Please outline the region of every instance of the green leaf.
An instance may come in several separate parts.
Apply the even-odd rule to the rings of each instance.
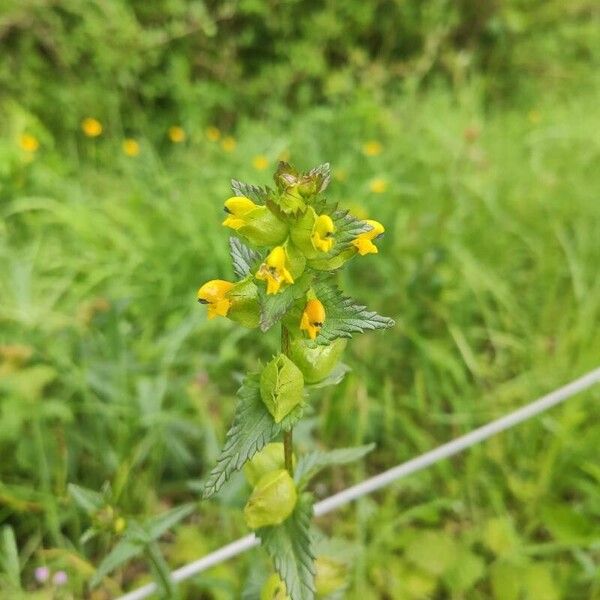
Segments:
[[[449,570],[454,565],[457,552],[457,545],[454,539],[448,534],[442,532],[426,531],[417,536],[407,547],[405,551],[405,558],[414,565],[431,575],[438,577]]]
[[[234,272],[237,278],[241,280],[248,276],[264,259],[264,255],[259,252],[252,249],[247,246],[237,237],[230,237],[229,242],[231,258]]]
[[[394,321],[390,318],[382,316],[372,311],[368,311],[365,306],[355,304],[353,299],[343,295],[337,287],[325,281],[320,281],[313,286],[317,297],[324,305],[326,316],[324,324],[316,340],[317,344],[326,345],[338,338],[351,338],[353,334],[362,333],[366,330],[384,329],[394,326]]]
[[[105,500],[102,494],[92,490],[73,484],[68,484],[68,491],[75,502],[84,512],[90,516],[98,512],[105,504]]]
[[[125,538],[118,542],[112,550],[101,562],[90,581],[90,586],[95,587],[110,573],[133,558],[142,554],[145,546],[137,541],[133,541],[127,538]]]
[[[298,405],[302,402],[304,393],[304,378],[299,368],[284,354],[279,354],[270,361],[263,369],[260,380],[260,391],[263,402],[277,424]]]
[[[259,286],[260,322],[260,327],[263,332],[271,328],[288,310],[295,300],[305,295],[312,283],[314,275],[306,270],[293,284],[282,289],[279,293],[268,295],[264,286]]]
[[[267,188],[245,183],[234,179],[231,179],[231,188],[234,195],[246,197],[260,205],[264,205],[269,195],[269,189]]]
[[[144,523],[144,528],[147,531],[149,539],[154,540],[158,539],[160,537],[180,521],[192,513],[195,507],[193,503],[187,503],[153,517],[148,520]]]
[[[309,481],[313,477],[322,469],[331,466],[350,463],[360,459],[373,450],[375,443],[358,447],[338,449],[326,452],[318,451],[314,451],[304,455],[299,460],[294,472],[294,478],[299,487],[305,486]]]
[[[302,494],[291,516],[279,526],[262,528],[256,531],[256,535],[261,539],[261,543],[273,561],[275,569],[286,585],[288,595],[293,600],[313,600],[315,596],[314,578],[315,574],[310,525],[313,509],[313,500],[311,494]]]
[[[13,588],[19,590],[21,589],[20,578],[20,563],[17,545],[15,535],[11,526],[4,526],[1,531],[0,540],[0,568],[5,573],[10,584]]]
[[[485,561],[480,557],[465,547],[459,548],[452,566],[444,576],[445,581],[454,594],[461,595],[468,591],[482,578],[485,573]]]
[[[216,465],[210,473],[204,486],[203,498],[209,498],[217,492],[236,470],[240,470],[247,461],[284,430],[288,430],[302,417],[303,405],[298,406],[279,423],[275,423],[261,398],[258,376],[247,376],[238,392],[239,399],[233,423],[227,434],[226,442]]]
[[[317,383],[309,384],[305,387],[310,390],[320,389],[321,388],[334,385],[338,385],[352,369],[346,363],[339,362],[333,369],[329,375],[324,379]]]

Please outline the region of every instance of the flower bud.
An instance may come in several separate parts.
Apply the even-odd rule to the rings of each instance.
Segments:
[[[261,374],[260,381],[260,393],[263,401],[277,424],[303,401],[304,382],[303,375],[299,368],[284,354],[279,354],[266,365]]]
[[[224,226],[231,228],[253,245],[258,246],[271,246],[280,244],[286,239],[288,231],[287,225],[279,219],[265,206],[259,206],[246,197],[231,197],[225,203],[225,210],[228,215],[223,222]]]
[[[294,363],[301,370],[305,382],[309,384],[317,383],[325,379],[332,371],[338,362],[346,346],[347,340],[339,338],[327,345],[316,345],[300,337],[292,337],[290,341],[289,353],[290,357]]]
[[[249,461],[244,466],[243,470],[247,480],[250,485],[254,486],[262,476],[269,472],[284,468],[284,445],[280,442],[274,442],[268,444]],[[295,463],[295,456],[292,461]]]
[[[278,525],[288,518],[293,511],[297,500],[297,491],[293,480],[287,470],[281,469],[265,474],[260,478],[249,499],[244,509],[244,515],[246,523],[252,530],[268,526]]]
[[[341,562],[325,556],[316,558],[315,565],[316,572],[315,581],[315,586],[317,594],[322,597],[327,596],[339,590],[345,586],[346,565]]]
[[[290,600],[290,598],[287,594],[285,583],[280,579],[279,575],[275,573],[268,578],[261,591],[260,600]]]

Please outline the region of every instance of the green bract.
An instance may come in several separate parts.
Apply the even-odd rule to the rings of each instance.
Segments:
[[[264,449],[259,452],[248,462],[244,465],[244,473],[249,484],[253,486],[257,484],[258,480],[265,474],[275,470],[284,468],[284,445],[280,442],[274,442],[267,445]]]
[[[251,277],[247,277],[233,286],[233,288],[228,292],[227,297],[232,303],[227,316],[232,320],[246,327],[253,328],[258,327],[259,321],[258,290]]]
[[[325,379],[331,372],[338,362],[346,346],[346,340],[342,339],[338,339],[328,345],[322,346],[299,337],[293,337],[290,343],[290,357],[302,372],[306,383],[317,383]]]
[[[278,469],[262,476],[257,483],[244,509],[244,515],[246,523],[251,529],[256,529],[269,526],[278,525],[288,518],[294,509],[297,499],[297,492],[293,479],[285,469]]]
[[[262,400],[277,424],[298,405],[302,402],[303,396],[304,380],[302,372],[285,354],[279,354],[266,365],[261,374],[260,381],[260,392]]]

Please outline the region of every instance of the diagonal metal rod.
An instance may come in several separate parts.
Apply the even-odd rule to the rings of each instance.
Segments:
[[[456,454],[492,436],[527,420],[545,411],[600,382],[600,366],[564,386],[508,414],[432,450],[342,491],[315,504],[314,510],[315,516],[320,516],[332,511],[352,501],[386,486],[393,482]],[[181,582],[207,569],[257,546],[260,542],[253,533],[233,542],[202,558],[186,565],[172,572],[171,576],[174,583]],[[156,591],[156,584],[150,583],[122,596],[117,600],[142,600]]]

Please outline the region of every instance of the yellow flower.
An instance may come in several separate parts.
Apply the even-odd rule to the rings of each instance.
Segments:
[[[269,162],[266,156],[262,155],[258,155],[254,157],[253,156],[252,163],[253,167],[257,170],[264,170],[268,168],[269,164]]]
[[[135,157],[139,155],[140,151],[140,145],[135,139],[131,138],[126,138],[122,144],[122,149],[125,154],[130,157]]]
[[[353,240],[352,244],[357,248],[358,252],[361,256],[371,253],[378,253],[378,250],[373,241],[383,234],[385,230],[382,224],[373,220],[366,220],[365,222],[373,228],[360,234]]]
[[[248,223],[244,218],[247,214],[258,207],[256,204],[246,197],[232,197],[225,201],[224,209],[228,215],[223,222],[222,225],[236,230]]]
[[[97,137],[101,135],[103,130],[102,124],[96,119],[91,117],[87,117],[81,121],[81,127],[84,134],[88,137]]]
[[[176,143],[180,143],[186,141],[186,134],[182,127],[178,126],[171,126],[168,130],[168,136],[171,142]]]
[[[369,156],[377,156],[382,153],[383,147],[380,142],[371,140],[363,144],[362,151],[364,155]]]
[[[320,331],[325,321],[325,310],[322,303],[319,300],[311,299],[307,303],[302,314],[299,329],[307,332],[310,339],[314,340]]]
[[[21,148],[25,151],[29,153],[35,153],[39,148],[39,143],[38,139],[34,136],[26,133],[21,135],[20,140],[19,140]]]
[[[206,136],[210,141],[215,142],[219,140],[221,136],[221,132],[218,128],[213,126],[209,126],[206,130]]]
[[[208,318],[213,319],[218,316],[226,316],[231,306],[231,302],[227,297],[228,292],[233,288],[234,284],[223,280],[211,280],[200,287],[197,293],[198,302],[208,305]]]
[[[329,252],[334,244],[334,237],[335,227],[330,215],[323,214],[316,218],[311,239],[314,248],[323,252]]]
[[[388,184],[386,180],[381,178],[375,178],[371,180],[369,185],[371,192],[376,193],[384,193],[387,189]]]
[[[279,292],[282,285],[295,283],[289,270],[290,266],[289,260],[285,249],[281,246],[276,246],[267,257],[265,261],[260,267],[256,274],[256,278],[267,282],[267,294],[275,294]]]
[[[236,148],[237,144],[236,140],[231,136],[225,136],[221,142],[221,146],[223,150],[229,153],[233,152]]]

